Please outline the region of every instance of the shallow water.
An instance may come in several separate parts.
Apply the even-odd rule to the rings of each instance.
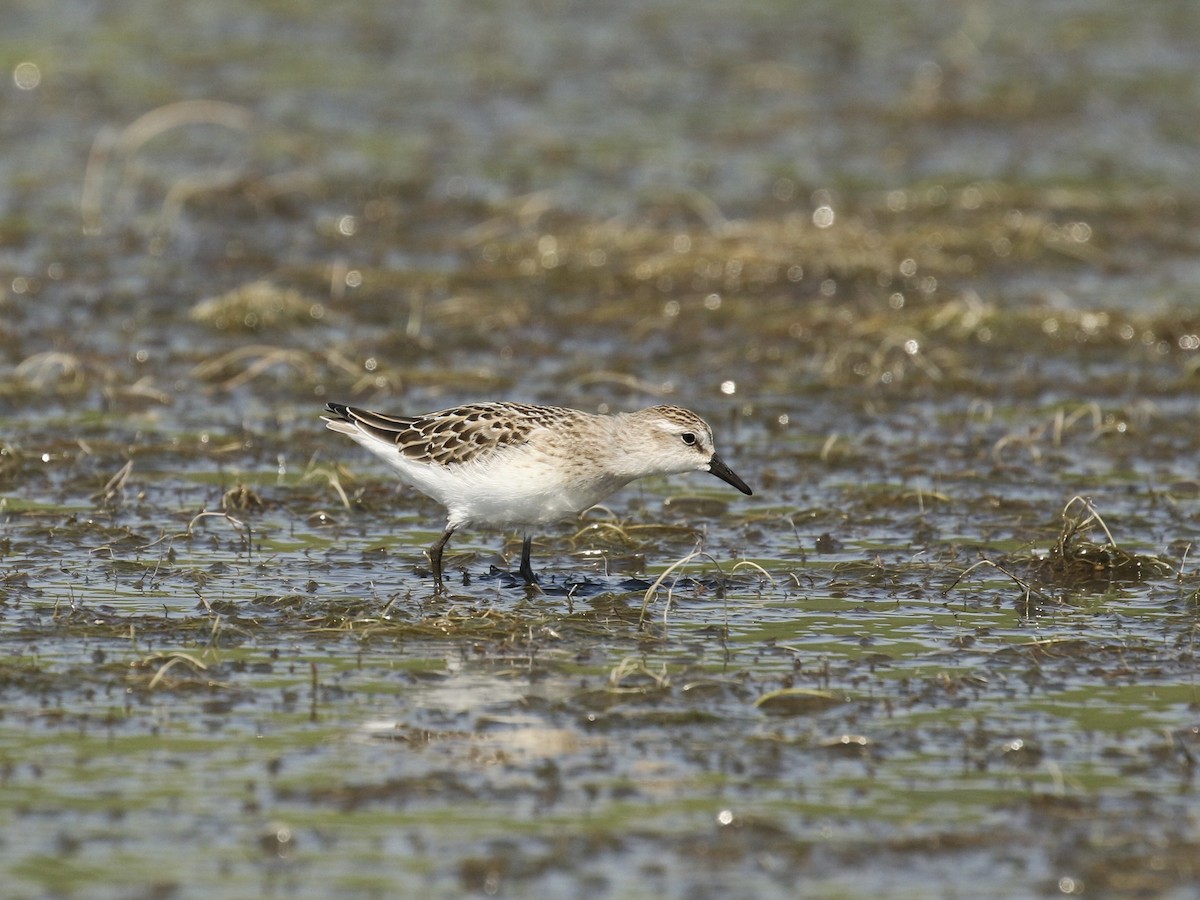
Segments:
[[[25,7],[6,19],[0,233],[0,869],[11,896],[347,895],[672,896],[1190,896],[1199,877],[1197,585],[1191,543],[1200,511],[1194,394],[1200,326],[1194,287],[1198,13],[1187,5],[1021,4],[829,4],[518,4],[492,10],[454,3],[235,7],[219,0],[173,9],[126,0]],[[678,401],[712,421],[722,455],[756,490],[749,499],[704,476],[640,481],[581,518],[536,535],[541,594],[514,583],[519,535],[460,532],[446,557],[452,595],[432,595],[423,551],[442,530],[442,513],[318,421],[325,399],[409,412],[490,396],[608,411]]]

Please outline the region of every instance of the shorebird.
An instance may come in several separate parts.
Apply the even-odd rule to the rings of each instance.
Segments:
[[[416,416],[396,416],[328,402],[327,428],[346,435],[388,463],[405,482],[445,506],[449,517],[444,531],[428,552],[437,591],[443,591],[442,553],[454,532],[468,525],[525,529],[519,573],[529,585],[537,582],[530,563],[531,538],[527,529],[582,512],[637,478],[703,470],[750,496],[752,490],[716,453],[710,426],[694,412],[676,406],[660,405],[630,413],[598,415],[572,409],[504,402],[479,402]]]

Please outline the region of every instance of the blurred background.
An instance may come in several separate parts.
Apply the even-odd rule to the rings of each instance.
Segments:
[[[1079,344],[1106,342],[1146,363],[1145,347],[1189,365],[1195,350],[1190,178],[1196,162],[1196,14],[1188,5],[929,3],[669,4],[512,3],[485,9],[452,3],[363,3],[348,11],[307,3],[235,5],[19,4],[8,17],[0,237],[2,396],[10,414],[128,404],[166,427],[304,415],[326,395],[417,409],[486,396],[630,407],[662,393],[707,411],[768,406],[759,422],[803,412],[795,396],[835,385],[881,393],[940,390],[951,380],[992,396],[1036,358],[1055,369],[1052,388],[1079,377]]]

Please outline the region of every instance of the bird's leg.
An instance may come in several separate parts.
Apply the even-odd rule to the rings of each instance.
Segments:
[[[532,585],[536,584],[537,580],[532,569],[530,558],[532,538],[527,535],[524,539],[522,547],[522,553],[519,573],[526,583]]]
[[[455,531],[455,527],[448,525],[444,532],[428,551],[435,582],[435,591],[439,593],[444,592],[442,564],[442,556],[444,548]]]

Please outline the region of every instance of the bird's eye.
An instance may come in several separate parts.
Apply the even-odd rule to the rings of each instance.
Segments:
[[[681,434],[681,439],[685,445],[691,446],[696,444],[697,439],[695,434],[691,432],[685,432]]]

